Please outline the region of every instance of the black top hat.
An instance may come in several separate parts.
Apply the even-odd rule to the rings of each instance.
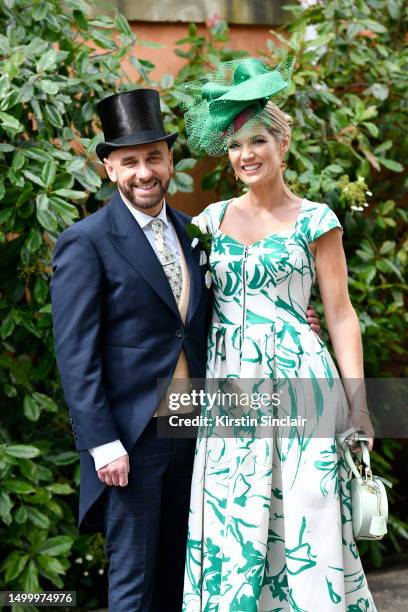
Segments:
[[[98,103],[97,108],[101,121],[105,139],[104,143],[99,143],[96,147],[96,153],[101,161],[114,150],[122,147],[138,145],[165,140],[171,147],[178,136],[178,131],[167,135],[164,129],[160,108],[160,102],[159,93],[152,89],[138,89],[110,95]]]

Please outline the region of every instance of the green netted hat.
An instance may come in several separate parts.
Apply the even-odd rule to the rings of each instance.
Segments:
[[[185,123],[189,146],[195,152],[203,151],[212,156],[224,155],[228,148],[228,140],[240,129],[250,130],[258,125],[268,127],[271,121],[270,116],[263,110],[270,99],[278,106],[286,99],[295,58],[289,55],[273,68],[268,67],[264,62],[256,58],[247,58],[221,63],[214,72],[199,80],[183,83],[176,88],[175,95],[181,107],[185,110]]]

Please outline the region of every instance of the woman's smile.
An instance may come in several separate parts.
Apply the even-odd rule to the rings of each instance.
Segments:
[[[261,162],[255,162],[257,163],[252,162],[254,163],[248,163],[241,166],[241,170],[247,174],[253,174],[255,173],[261,168],[262,164]]]

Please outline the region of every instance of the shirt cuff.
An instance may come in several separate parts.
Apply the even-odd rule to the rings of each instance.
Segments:
[[[119,439],[110,442],[90,449],[88,449],[95,462],[95,470],[98,470],[115,460],[127,454],[126,450]]]

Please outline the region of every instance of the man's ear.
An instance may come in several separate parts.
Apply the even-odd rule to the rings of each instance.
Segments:
[[[169,160],[170,172],[173,173],[174,171],[173,153],[173,150],[171,149],[169,149]]]
[[[106,171],[109,177],[112,182],[116,182],[117,180],[116,172],[114,167],[109,158],[104,158],[103,161]]]

